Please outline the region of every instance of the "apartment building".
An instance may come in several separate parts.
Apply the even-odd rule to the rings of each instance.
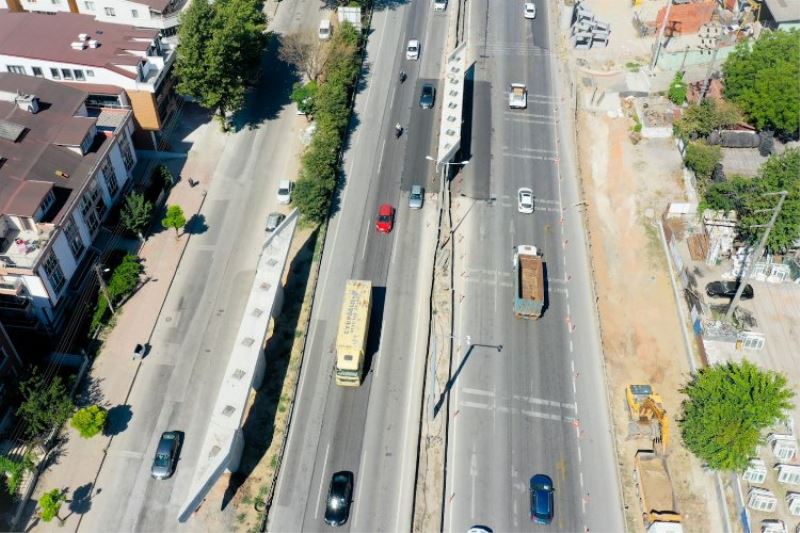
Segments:
[[[2,434],[8,427],[14,415],[13,408],[10,404],[9,397],[17,387],[19,378],[23,369],[22,365],[22,361],[11,340],[1,322],[0,325],[0,434]]]
[[[52,334],[58,332],[73,303],[80,279],[94,263],[96,251],[90,248],[100,232],[101,224],[130,183],[136,159],[132,144],[133,123],[131,111],[126,109],[91,110],[86,104],[87,93],[63,84],[36,77],[0,72],[0,318],[7,328],[40,329]]]
[[[171,36],[176,33],[181,12],[187,8],[190,0],[6,0],[0,0],[0,9],[6,9],[17,12],[45,13],[50,14],[61,12],[83,14],[93,16],[97,21],[163,30],[162,36]]]
[[[5,12],[0,17],[0,71],[26,75],[67,84],[88,93],[86,105],[91,109],[110,108],[130,108],[133,112],[136,128],[134,140],[137,148],[158,149],[163,145],[162,130],[176,111],[180,99],[174,91],[175,79],[170,73],[176,55],[174,46],[163,41],[158,30],[99,22],[90,16],[70,13],[45,14]]]

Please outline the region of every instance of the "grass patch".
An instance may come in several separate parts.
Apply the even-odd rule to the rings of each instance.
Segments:
[[[637,62],[626,62],[625,67],[628,71],[633,72],[635,73],[640,71],[641,65]]]

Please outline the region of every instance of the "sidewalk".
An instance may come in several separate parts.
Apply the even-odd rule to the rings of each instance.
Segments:
[[[98,398],[98,402],[109,410],[107,429],[111,435],[82,440],[71,426],[64,431],[65,440],[52,466],[40,477],[34,495],[37,500],[43,493],[54,488],[66,489],[69,502],[62,507],[61,516],[68,516],[63,527],[75,531],[83,514],[90,509],[94,482],[103,463],[114,432],[123,430],[127,425],[131,410],[127,400],[140,367],[147,359],[134,361],[131,354],[135,344],[149,341],[190,237],[186,232],[177,239],[173,230],[163,230],[150,236],[139,251],[149,280],[117,313],[116,325],[107,335],[88,375],[88,394]],[[165,158],[157,160],[141,158],[137,164],[149,169],[159,163],[167,165],[175,176],[184,176],[170,191],[167,204],[180,204],[189,221],[202,207],[216,165],[227,140],[214,122],[197,123],[202,117],[195,111],[190,120],[183,121],[172,135],[171,145],[189,148],[188,157]],[[55,519],[47,525],[34,519],[30,526],[38,531],[63,530]],[[194,189],[188,185],[188,176],[200,182]]]

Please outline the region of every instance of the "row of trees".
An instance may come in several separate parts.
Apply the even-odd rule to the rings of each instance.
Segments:
[[[302,155],[300,175],[293,194],[293,202],[307,223],[320,223],[326,218],[337,181],[340,150],[349,120],[350,112],[350,99],[357,80],[360,67],[360,54],[361,38],[357,30],[347,22],[338,27],[329,45],[324,45],[322,56],[315,52],[316,48],[301,37],[288,39],[281,53],[284,60],[290,61],[309,76],[309,83],[295,87],[293,98],[301,104],[302,110],[315,117],[316,129],[310,144]]]

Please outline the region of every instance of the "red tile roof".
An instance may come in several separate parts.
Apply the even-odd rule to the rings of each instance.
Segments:
[[[144,54],[158,34],[157,29],[141,29],[130,26],[98,22],[93,16],[61,12],[54,14],[21,13],[7,12],[0,16],[0,54],[13,56],[104,68],[135,78],[136,74],[120,67],[125,66],[135,66],[144,60]],[[96,40],[100,45],[96,48],[87,47],[81,50],[72,48],[71,44],[79,41],[79,34],[87,34],[90,40]]]

